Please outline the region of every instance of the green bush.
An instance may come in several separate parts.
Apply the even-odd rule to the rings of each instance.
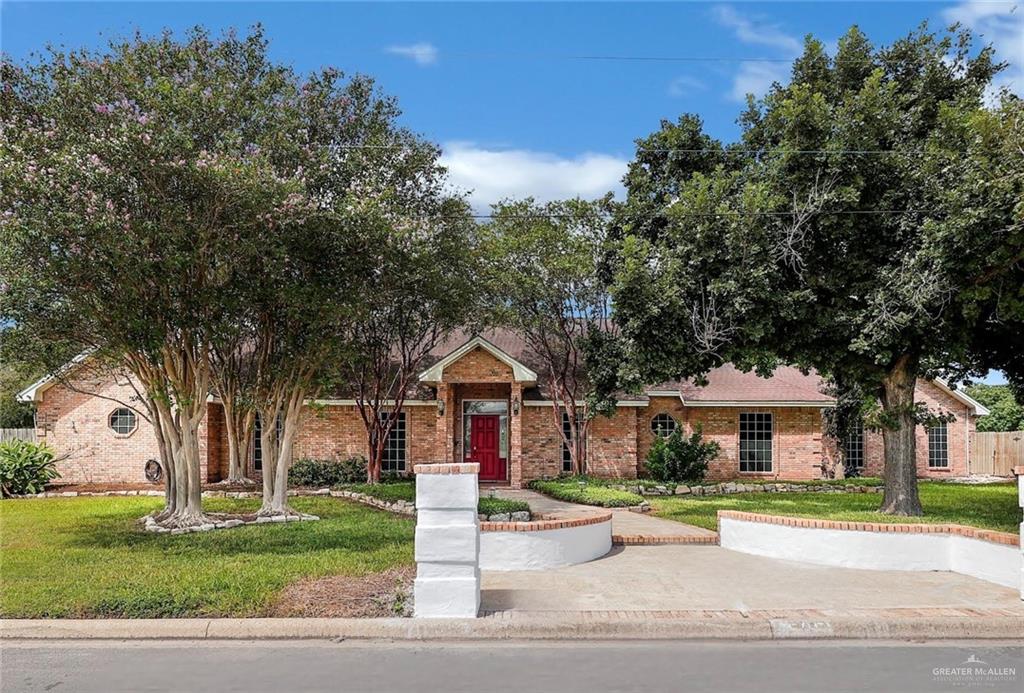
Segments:
[[[294,486],[327,487],[342,484],[365,482],[367,475],[367,460],[359,455],[343,459],[324,459],[304,458],[295,462],[289,470],[289,483]]]
[[[480,497],[478,503],[478,513],[486,515],[491,515],[504,513],[523,512],[521,511],[529,512],[530,510],[528,503],[524,501],[500,498],[496,497]]]
[[[363,483],[341,486],[345,489],[370,496],[386,502],[392,502],[403,500],[411,503],[415,502],[415,482],[411,480],[386,480],[382,478],[381,482],[374,484]]]
[[[533,489],[552,497],[563,501],[603,507],[626,507],[639,505],[645,502],[643,497],[634,493],[615,489],[599,484],[592,484],[584,477],[570,477],[556,480],[537,480],[530,482],[529,486]]]
[[[657,437],[648,453],[645,466],[648,474],[656,480],[668,482],[684,482],[699,483],[705,478],[709,462],[718,454],[720,447],[715,441],[704,442],[699,424],[690,436],[683,436],[678,427],[667,437]]]
[[[12,440],[0,444],[0,495],[5,496],[33,494],[42,492],[46,484],[60,475],[55,468],[54,453],[47,445],[19,440]]]

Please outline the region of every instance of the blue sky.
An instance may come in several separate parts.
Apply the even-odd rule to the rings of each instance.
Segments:
[[[548,199],[574,195],[595,196],[620,188],[619,180],[632,153],[633,140],[657,129],[660,120],[693,111],[703,118],[710,134],[729,140],[738,134],[735,120],[746,92],[762,93],[773,79],[786,80],[789,60],[799,53],[803,35],[811,33],[830,46],[854,23],[878,45],[891,42],[927,20],[937,28],[957,19],[980,32],[1012,66],[1004,78],[1020,94],[1024,81],[1024,7],[1014,9],[1018,1],[900,2],[457,3],[167,3],[157,2],[83,3],[12,2],[0,1],[0,48],[18,60],[50,43],[101,48],[111,36],[184,29],[199,23],[213,30],[264,24],[274,57],[304,72],[328,65],[374,76],[384,90],[399,97],[405,124],[442,145],[454,184],[473,193],[473,204],[481,208],[502,197],[528,195]],[[618,59],[623,57],[677,60]]]

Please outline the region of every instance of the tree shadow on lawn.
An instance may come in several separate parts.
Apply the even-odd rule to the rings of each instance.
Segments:
[[[144,531],[138,523],[138,517],[120,512],[89,513],[88,518],[65,534],[66,540],[60,543],[68,547],[86,549],[124,548],[130,550],[154,551],[174,555],[200,555],[208,553],[222,556],[241,555],[289,555],[336,550],[358,553],[369,553],[388,548],[408,545],[411,554],[415,521],[382,511],[334,500],[338,507],[333,508],[317,502],[311,509],[306,502],[297,504],[303,511],[321,515],[321,520],[283,523],[269,523],[179,535],[159,534]],[[243,512],[251,509],[212,507],[214,511]]]

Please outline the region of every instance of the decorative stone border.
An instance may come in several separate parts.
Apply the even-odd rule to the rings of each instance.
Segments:
[[[715,484],[676,485],[672,484],[649,486],[622,484],[616,484],[609,487],[619,490],[637,493],[644,496],[659,496],[688,495],[701,496],[764,492],[787,493],[811,492],[816,493],[876,493],[884,491],[882,486],[813,484],[800,484],[784,482],[754,484],[738,482],[722,482]]]
[[[1023,564],[1017,535],[953,524],[891,523],[855,522],[779,516],[722,510],[717,513],[720,544],[723,548],[750,554],[823,565],[872,570],[931,571],[952,571],[1020,590]]]
[[[184,528],[168,528],[160,526],[156,521],[153,515],[146,515],[144,529],[149,532],[175,535],[211,531],[219,529],[228,529],[240,526],[262,524],[320,520],[319,516],[306,514],[297,515],[262,517],[257,517],[251,520],[244,520],[237,518],[232,518],[208,524]]]

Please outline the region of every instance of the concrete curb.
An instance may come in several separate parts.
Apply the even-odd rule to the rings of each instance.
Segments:
[[[248,619],[102,619],[60,620],[0,619],[0,639],[142,640],[147,639],[225,640],[276,639],[372,639],[453,641],[462,640],[689,640],[735,639],[742,640],[848,639],[1024,639],[1024,616],[976,618],[899,618],[885,621],[880,618],[839,618],[812,621],[778,618],[580,619],[551,618],[411,619],[258,618]]]

